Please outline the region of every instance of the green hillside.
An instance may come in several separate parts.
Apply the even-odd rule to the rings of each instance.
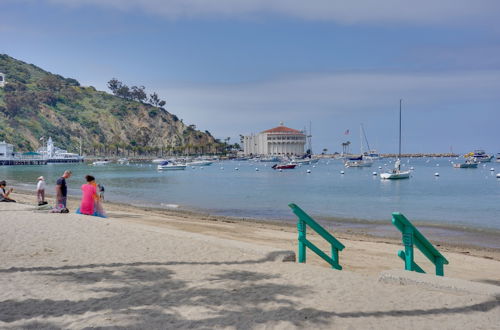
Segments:
[[[209,133],[196,130],[194,125],[187,125],[163,108],[99,91],[92,87],[82,87],[77,80],[50,73],[34,65],[17,60],[7,55],[0,55],[0,72],[5,74],[7,83],[4,88],[0,88],[0,141],[4,140],[15,145],[18,151],[34,150],[41,145],[40,138],[51,136],[57,146],[73,151],[77,151],[81,140],[83,149],[86,154],[156,154],[162,151],[173,153],[214,152],[222,149],[224,145],[215,140]]]

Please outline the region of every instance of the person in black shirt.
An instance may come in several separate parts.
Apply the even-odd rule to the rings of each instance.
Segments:
[[[9,197],[10,194],[13,190],[13,188],[7,189],[7,190],[5,189],[7,184],[6,181],[2,180],[1,182],[0,180],[0,202],[17,202]]]
[[[67,188],[66,179],[67,179],[72,176],[72,172],[68,170],[66,170],[61,177],[57,179],[56,186],[56,209],[61,210],[67,209],[66,202],[67,204]]]

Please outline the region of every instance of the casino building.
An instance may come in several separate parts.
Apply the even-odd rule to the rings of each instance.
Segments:
[[[257,134],[253,134],[243,137],[244,155],[261,155],[282,156],[303,155],[306,142],[306,135],[301,131],[287,127],[280,123],[280,126],[263,131]]]

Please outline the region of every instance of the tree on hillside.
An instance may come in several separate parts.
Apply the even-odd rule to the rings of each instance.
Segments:
[[[116,78],[112,78],[109,82],[108,80],[108,87],[112,92],[115,96],[116,95],[118,90],[123,86],[122,82],[118,81]]]
[[[123,85],[117,90],[115,95],[116,95],[123,98],[127,99],[131,99],[131,94],[129,86]]]
[[[42,89],[54,92],[58,91],[62,88],[62,84],[60,79],[53,75],[48,74],[44,77],[38,81],[37,85]]]
[[[140,87],[134,86],[131,87],[130,95],[131,93],[131,98],[138,101],[142,103],[147,99],[147,95],[145,91],[145,87],[143,86],[138,86]]]

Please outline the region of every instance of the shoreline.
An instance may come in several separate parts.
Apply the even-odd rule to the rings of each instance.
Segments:
[[[124,218],[128,222],[144,223],[155,226],[172,225],[178,229],[195,232],[206,231],[215,235],[219,235],[216,231],[205,228],[211,224],[221,224],[234,226],[236,231],[238,227],[261,228],[293,234],[297,234],[295,221],[291,222],[275,219],[265,219],[243,218],[215,215],[191,210],[132,205],[132,204],[110,201],[105,201],[104,206],[105,210],[114,213],[112,218]],[[457,253],[465,255],[500,261],[500,233],[489,233],[484,230],[471,228],[453,228],[436,224],[428,225],[415,222],[419,229],[440,251]],[[391,225],[390,221],[386,224],[362,220],[358,222],[339,218],[330,218],[326,224],[323,220],[318,221],[338,238],[355,241],[401,245],[401,234]],[[36,196],[34,192],[17,190],[15,196],[23,196],[17,200],[23,204],[35,205]],[[68,205],[72,214],[77,209],[80,199],[74,196],[68,196]],[[53,199],[53,194],[45,194],[50,206]],[[189,225],[204,227],[192,229]],[[129,218],[130,213],[135,215]]]

